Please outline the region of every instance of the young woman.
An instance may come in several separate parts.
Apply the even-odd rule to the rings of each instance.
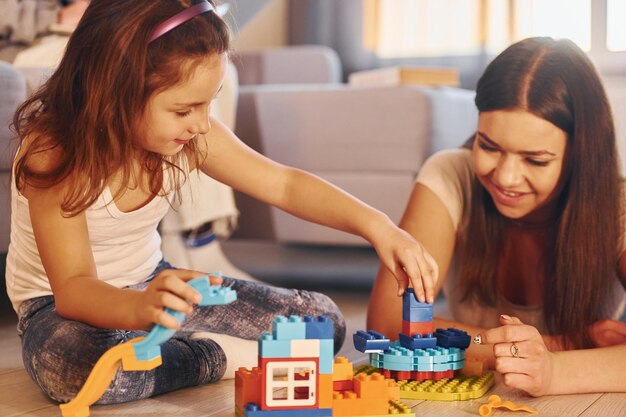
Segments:
[[[482,336],[475,339],[484,345],[472,347],[469,352],[481,356],[505,374],[505,382],[536,395],[569,392],[626,390],[624,353],[626,346],[602,349],[598,347],[626,343],[626,324],[618,322],[626,301],[626,248],[623,218],[626,202],[619,171],[615,136],[611,113],[600,79],[586,55],[570,41],[533,37],[510,46],[489,65],[478,83],[475,101],[480,115],[476,134],[462,148],[444,151],[432,156],[422,167],[400,226],[422,242],[438,263],[441,274],[435,291],[443,290],[455,321],[436,321],[438,327],[454,326]],[[377,277],[368,312],[368,327],[393,337],[400,331],[401,301],[394,296],[393,277],[383,267]],[[570,348],[585,350],[555,353]]]
[[[118,373],[99,403],[130,401],[181,388],[215,381],[257,361],[256,340],[277,315],[329,315],[335,324],[336,349],[342,345],[346,325],[334,302],[321,294],[279,288],[227,278],[221,282],[237,291],[238,300],[228,306],[193,309],[200,296],[185,282],[204,273],[175,269],[162,258],[157,227],[186,178],[198,170],[232,187],[303,218],[363,236],[373,244],[385,265],[397,276],[400,292],[409,284],[420,289],[421,299],[432,299],[437,266],[412,237],[394,225],[388,217],[309,173],[277,164],[252,151],[221,123],[208,117],[210,104],[222,86],[229,46],[228,29],[214,11],[213,3],[203,0],[190,4],[188,0],[92,0],[71,38],[59,67],[46,84],[19,108],[14,121],[21,144],[15,159],[12,189],[12,226],[7,268],[8,291],[19,318],[18,328],[23,344],[23,357],[28,373],[53,400],[68,401],[78,392],[98,358],[109,348],[144,333],[156,323],[178,330],[178,322],[163,310],[167,307],[189,315],[180,332],[162,346],[163,365],[150,372]],[[201,337],[193,332],[212,332],[211,337]]]

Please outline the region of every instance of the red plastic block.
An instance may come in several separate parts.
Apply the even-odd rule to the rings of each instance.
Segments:
[[[260,403],[261,383],[262,376],[258,368],[256,367],[251,370],[244,368],[239,368],[235,374],[235,403],[238,408],[242,410],[244,409],[246,404],[251,403]]]
[[[416,334],[422,335],[427,334],[433,334],[433,322],[411,322],[403,320],[402,323],[402,331],[405,335],[412,336]]]

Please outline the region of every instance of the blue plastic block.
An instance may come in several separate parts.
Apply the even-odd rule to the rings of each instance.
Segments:
[[[451,362],[450,365],[451,369],[454,370],[458,370],[462,369],[465,365],[465,360],[459,360],[461,361]]]
[[[399,341],[402,346],[409,349],[418,349],[433,348],[437,346],[437,339],[431,334],[424,336],[418,335],[410,336],[400,333],[399,336]]]
[[[319,372],[321,374],[333,374],[334,358],[334,339],[321,339],[320,342]]]
[[[160,356],[160,345],[172,337],[176,331],[160,325],[155,325],[145,339],[132,344],[138,361],[148,361]],[[230,303],[236,299],[236,292],[230,288],[215,286],[211,286],[207,276],[203,276],[189,281],[187,284],[199,292],[201,296],[201,303],[198,305],[220,305]],[[165,311],[176,319],[178,323],[182,323],[186,314],[166,308]]]
[[[275,410],[261,410],[260,407],[252,403],[248,403],[243,410],[243,414],[247,417],[332,417],[332,408],[303,409]]]
[[[300,316],[291,315],[288,320],[285,316],[278,316],[273,320],[272,327],[272,332],[275,340],[283,340],[306,339],[306,325]]]
[[[381,333],[371,330],[367,332],[360,330],[353,335],[353,342],[355,349],[361,352],[366,353],[381,351],[385,351],[389,347],[391,343],[389,339]]]
[[[438,328],[435,333],[435,337],[437,338],[437,345],[443,347],[456,347],[460,348],[465,349],[469,346],[471,339],[469,335],[465,331],[453,328],[444,329]]]
[[[229,304],[237,299],[237,294],[232,288],[228,287],[222,287],[218,285],[209,285],[201,291],[202,299],[199,305],[202,306],[212,306]]]
[[[306,339],[334,339],[334,322],[327,316],[323,315],[316,318],[309,316],[304,316],[304,321],[306,325]]]
[[[403,310],[402,319],[409,322],[433,322],[433,316],[432,305],[426,303],[422,303],[429,307],[409,308],[405,308],[403,304]]]
[[[258,348],[258,353],[261,358],[291,358],[291,340],[274,340],[272,335],[268,333],[264,333],[259,339]]]

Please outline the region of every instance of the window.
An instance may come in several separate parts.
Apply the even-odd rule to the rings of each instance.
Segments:
[[[266,369],[266,401],[268,406],[278,407],[285,406],[311,406],[315,404],[316,400],[317,364],[313,361],[278,361],[268,363]]]
[[[607,47],[609,51],[618,52],[626,52],[626,26],[623,21],[626,17],[626,2],[622,0],[607,0],[607,13],[606,11],[607,18]]]
[[[623,72],[626,65],[626,0],[397,0],[363,0],[364,20],[364,46],[381,58],[393,58],[476,55],[483,53],[495,55],[511,43],[530,36],[550,36],[556,38],[569,38],[590,54],[597,66],[610,72]]]

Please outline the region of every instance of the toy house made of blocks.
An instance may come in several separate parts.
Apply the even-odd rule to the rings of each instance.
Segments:
[[[250,370],[241,367],[235,375],[235,411],[238,416],[255,417],[259,416],[320,417],[345,416],[383,416],[398,414],[408,417],[414,416],[408,407],[399,402],[399,388],[395,382],[377,373],[354,376],[352,364],[343,357],[334,358],[334,325],[325,315],[317,318],[292,316],[288,318],[280,316],[274,320],[271,333],[260,336],[258,366]]]

